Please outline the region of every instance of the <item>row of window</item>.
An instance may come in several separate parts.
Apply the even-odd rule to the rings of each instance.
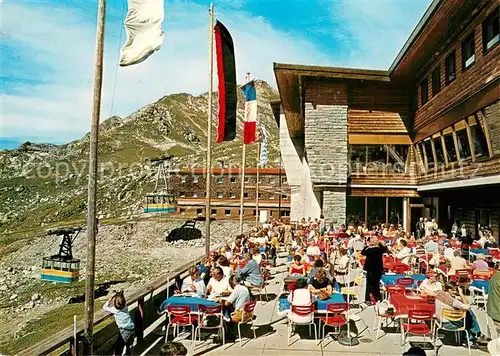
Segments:
[[[283,210],[282,209],[281,214],[282,217],[286,217],[290,216],[290,212],[288,211]],[[233,214],[232,213],[231,209],[224,209],[224,215],[226,216],[230,216]],[[202,208],[198,208],[197,210],[196,208],[196,214],[199,216],[203,215],[203,210]],[[179,212],[182,216],[186,214],[186,208],[179,208]],[[213,216],[217,216],[218,210],[219,209],[211,209],[211,215]],[[255,218],[257,215],[257,210],[253,209],[252,214]],[[273,215],[273,211],[271,210],[269,211],[268,212],[270,217],[274,216]],[[238,217],[241,213],[241,209],[238,209]]]
[[[229,183],[237,183],[236,175],[232,177],[217,177],[216,182],[219,184],[223,184],[225,180],[225,179],[229,179]],[[268,184],[277,184],[278,181],[279,183],[279,179],[274,177],[269,177],[268,179],[262,178],[264,177],[259,177],[259,184],[264,184],[264,181],[268,180]],[[187,176],[181,176],[181,183],[186,183],[187,181]],[[198,183],[199,181],[199,177],[197,176],[193,176],[193,183]],[[287,180],[286,176],[281,178],[281,183],[283,184],[287,184]],[[245,183],[250,183],[251,179],[250,177],[245,177]]]
[[[238,198],[237,194],[235,193],[231,193],[217,192],[216,195],[217,198],[221,199],[225,197],[231,197],[229,198],[234,199]],[[279,195],[269,194],[269,198],[270,200],[279,199]],[[179,196],[182,198],[186,198],[186,192],[179,192]],[[201,196],[197,193],[199,192],[194,192],[191,197],[196,198],[200,197]],[[244,197],[245,199],[249,198],[249,194],[248,192],[244,192]],[[285,195],[281,195],[282,199],[288,199],[288,195],[284,194]],[[206,198],[206,194],[204,191],[201,195]],[[263,198],[263,194],[259,193],[259,198]]]
[[[489,157],[489,152],[485,132],[484,122],[474,115],[453,125],[434,135],[423,140],[416,145],[418,154],[419,153],[425,169],[427,171],[436,167],[448,166],[450,163],[476,159],[480,157]]]
[[[499,16],[499,8],[497,7],[486,19],[482,24],[483,55],[485,54],[500,42],[500,38],[499,25],[500,21]],[[462,43],[461,47],[462,61],[462,72],[466,70],[474,64],[475,60],[475,32],[473,31]],[[448,85],[456,79],[456,55],[454,50],[445,59],[445,84]],[[432,72],[431,77],[432,83],[432,92],[433,96],[437,95],[441,90],[441,67],[439,64]],[[429,100],[428,93],[428,81],[427,77],[420,82],[420,97],[422,106],[426,104]]]
[[[352,173],[366,173],[375,172],[398,173],[404,173],[407,171],[408,163],[408,155],[409,145],[353,145],[348,145],[348,155]]]

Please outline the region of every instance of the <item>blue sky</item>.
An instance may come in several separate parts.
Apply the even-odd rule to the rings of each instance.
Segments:
[[[26,140],[42,142],[62,143],[78,138],[87,132],[90,124],[97,0],[0,0],[2,66],[0,92],[2,96],[0,138],[0,148],[11,148]],[[236,46],[238,81],[242,82],[246,72],[250,71],[253,77],[266,80],[275,87],[272,62],[377,69],[388,69],[394,58],[429,5],[429,0],[221,0],[215,2],[217,18],[222,21],[231,32]],[[139,65],[123,68],[118,67],[119,50],[126,39],[122,24],[127,9],[126,0],[108,0],[106,27],[102,119],[113,115],[126,116],[143,106],[171,93],[186,92],[197,94],[207,90],[208,44],[208,8],[210,1],[198,0],[165,0],[164,43],[161,50]]]

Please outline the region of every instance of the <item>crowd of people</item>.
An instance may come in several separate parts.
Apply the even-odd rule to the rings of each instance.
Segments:
[[[326,300],[343,286],[352,286],[356,277],[360,275],[365,282],[364,302],[381,301],[384,290],[381,281],[383,275],[393,270],[385,264],[386,259],[391,259],[393,268],[404,267],[403,273],[408,273],[415,268],[427,277],[418,286],[416,293],[435,298],[435,316],[447,326],[452,327],[453,321],[441,320],[441,309],[454,309],[465,310],[467,315],[466,326],[471,338],[466,346],[477,347],[477,341],[483,338],[474,313],[471,309],[460,279],[454,279],[457,270],[469,269],[474,274],[494,274],[496,260],[489,255],[477,254],[474,262],[470,262],[470,244],[482,248],[498,248],[490,228],[480,229],[480,234],[475,238],[466,226],[456,224],[448,236],[440,229],[435,219],[420,218],[416,225],[414,234],[404,231],[403,226],[390,224],[377,224],[370,229],[364,224],[353,226],[326,224],[323,216],[315,219],[307,218],[293,224],[286,220],[269,221],[245,234],[236,236],[234,241],[209,254],[202,262],[189,270],[189,276],[179,283],[176,294],[188,293],[220,303],[223,307],[227,324],[226,336],[230,339],[235,337],[235,324],[242,320],[244,305],[254,298],[252,292],[262,287],[266,280],[266,266],[275,266],[279,250],[288,253],[288,275],[303,277],[298,280],[288,298],[291,305],[309,306],[318,299]],[[123,339],[120,345],[126,345],[131,336],[122,331],[130,327],[119,312],[121,303],[112,310],[105,306],[106,310],[114,313]],[[493,311],[491,316],[500,329],[500,294],[488,301],[488,309]]]

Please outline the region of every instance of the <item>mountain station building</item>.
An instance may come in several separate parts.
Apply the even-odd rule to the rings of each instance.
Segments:
[[[454,0],[444,1],[434,0],[387,71],[338,68],[274,63],[274,70],[280,98],[271,104],[280,129],[280,146],[283,162],[291,192],[291,221],[324,215],[325,219],[338,225],[345,223],[401,223],[407,231],[412,231],[418,218],[424,216],[436,218],[440,226],[449,231],[455,219],[477,231],[479,225],[489,225],[497,238],[500,227],[500,62],[499,6],[497,1]]]

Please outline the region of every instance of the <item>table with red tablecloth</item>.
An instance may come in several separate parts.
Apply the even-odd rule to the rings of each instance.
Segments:
[[[393,305],[395,310],[395,317],[399,317],[402,318],[407,316],[410,310],[425,310],[434,311],[435,307],[434,303],[429,302],[425,299],[419,296],[410,296],[402,294],[393,294],[389,300],[391,305]]]

